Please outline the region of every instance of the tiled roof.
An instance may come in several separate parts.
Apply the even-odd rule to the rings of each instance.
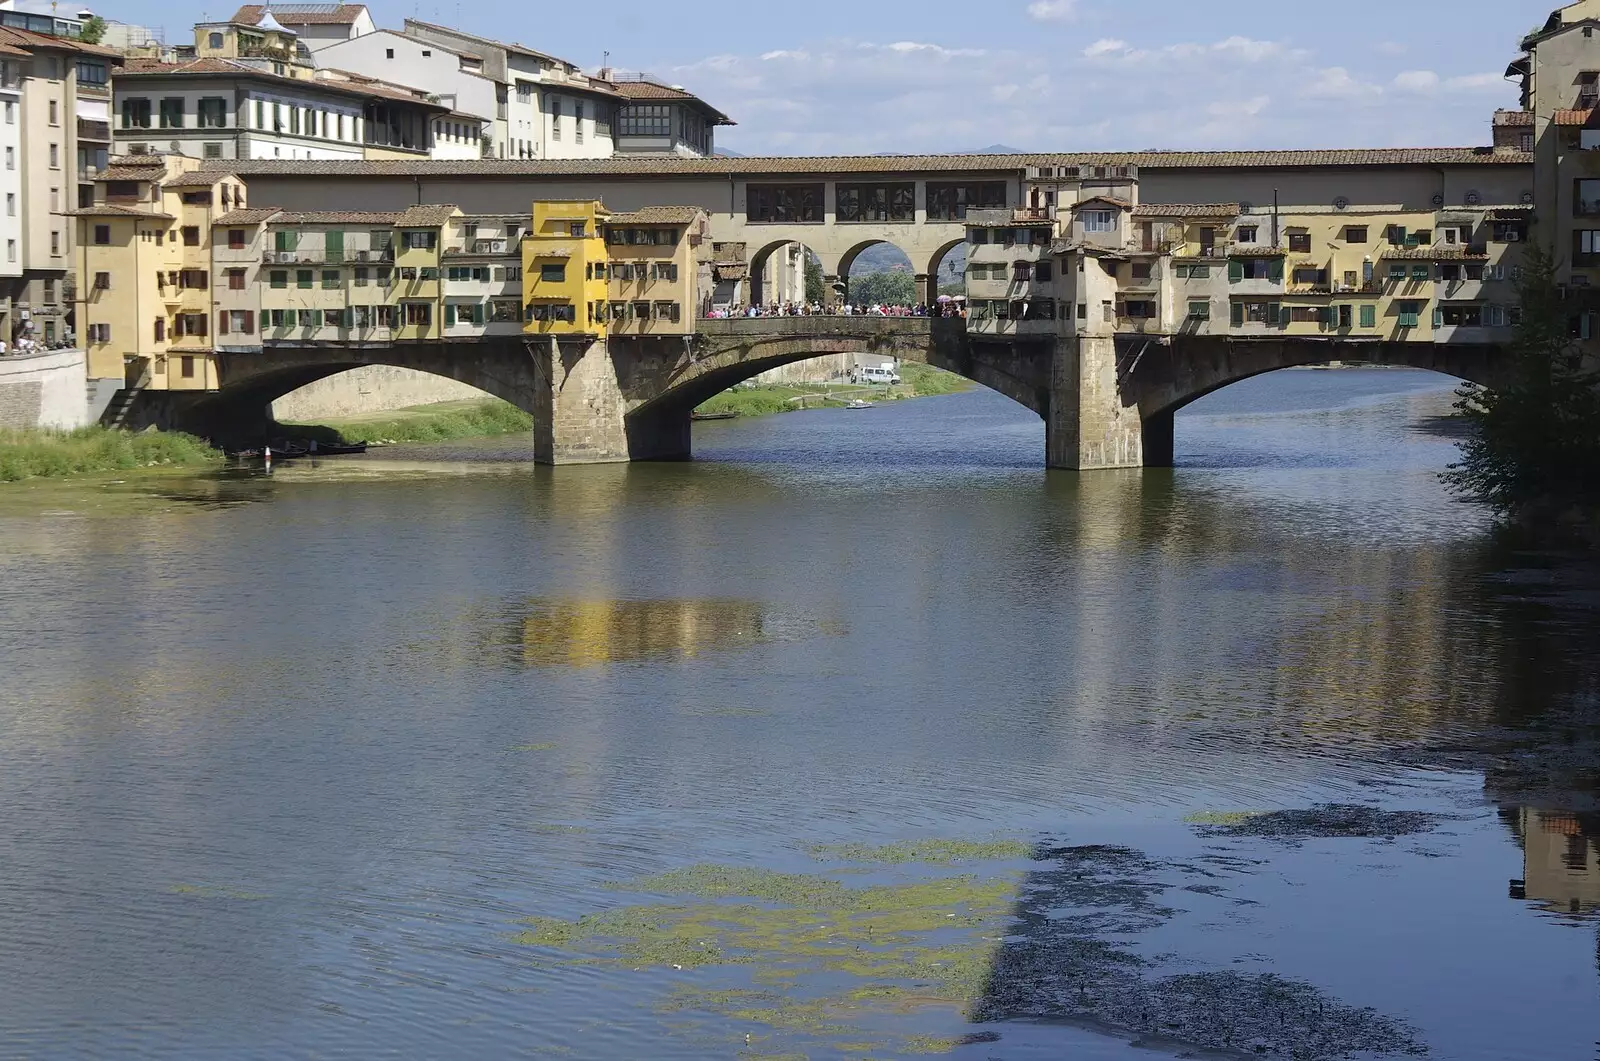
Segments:
[[[1554,112],[1552,119],[1555,125],[1569,127],[1586,127],[1596,112],[1592,109],[1571,109],[1569,110],[1558,110]]]
[[[415,91],[367,77],[338,70],[328,70],[341,77],[291,78],[224,58],[204,57],[177,63],[170,63],[149,59],[129,59],[117,78],[224,76],[256,79],[282,86],[291,85],[307,91],[322,91],[365,98],[378,97],[401,100],[443,112],[449,111],[448,107],[430,101]]]
[[[77,216],[92,217],[96,216],[119,217],[136,217],[166,219],[171,219],[173,215],[147,207],[135,207],[112,204],[100,204],[95,206],[79,208],[60,212],[65,216]]]
[[[1128,200],[1110,196],[1101,195],[1087,198],[1072,205],[1073,211],[1094,203],[1105,203],[1123,209],[1131,209],[1132,203]]]
[[[99,45],[90,44],[63,37],[50,36],[12,27],[0,27],[0,44],[22,49],[51,48],[107,57],[119,62],[122,58],[121,53],[111,48]]]
[[[399,214],[395,223],[396,227],[413,228],[435,227],[445,225],[458,211],[458,207],[452,204],[440,204],[436,205],[420,205],[411,207]]]
[[[1521,110],[1503,110],[1496,110],[1494,118],[1494,125],[1503,127],[1516,126],[1534,126],[1534,115],[1531,111]]]
[[[149,156],[158,160],[158,165],[133,165],[121,159],[109,166],[98,175],[97,179],[111,181],[150,181],[161,180],[166,172],[164,163],[160,162],[159,156]],[[216,177],[220,179],[224,174],[219,172]],[[129,156],[126,158],[135,158],[140,156]]]
[[[355,23],[365,8],[363,4],[336,4],[333,11],[298,11],[280,8],[274,11],[274,17],[281,25],[347,25]],[[236,24],[252,26],[258,24],[267,9],[267,5],[246,5],[237,10],[229,21]]]
[[[342,224],[383,226],[396,224],[401,216],[400,212],[323,211],[297,212],[293,211],[280,211],[270,221],[275,224],[313,225],[320,224]]]
[[[163,187],[171,189],[192,188],[208,188],[220,181],[234,176],[231,171],[196,171],[179,174],[161,180]]]
[[[1133,209],[1133,217],[1173,218],[1178,217],[1222,218],[1236,217],[1242,212],[1239,203],[1207,204],[1141,204]]]
[[[611,214],[604,222],[609,225],[638,225],[661,224],[688,225],[699,219],[705,213],[701,208],[692,206],[655,206],[629,212]]]
[[[276,208],[246,208],[229,211],[213,221],[213,225],[255,225],[269,220],[281,212]]]
[[[614,157],[607,159],[537,160],[484,159],[478,160],[240,160],[214,164],[233,167],[240,174],[322,177],[353,176],[384,177],[475,176],[515,178],[582,176],[640,176],[713,175],[721,177],[850,173],[1017,173],[1029,166],[1136,165],[1147,170],[1473,165],[1532,165],[1532,153],[1484,148],[1465,148],[1274,151],[1165,152],[1080,154],[772,157]]]
[[[714,117],[715,125],[732,125],[736,124],[727,116],[698,97],[684,90],[645,80],[624,81],[600,82],[625,99],[650,101],[661,100],[688,101],[698,105]]]
[[[1487,259],[1487,253],[1471,253],[1458,246],[1452,247],[1445,246],[1435,247],[1404,248],[1391,246],[1383,248],[1379,255],[1381,259],[1399,260],[1438,261]]]

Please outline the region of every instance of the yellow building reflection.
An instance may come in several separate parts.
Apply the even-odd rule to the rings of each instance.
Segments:
[[[1524,879],[1510,883],[1512,897],[1530,901],[1551,912],[1574,915],[1591,915],[1600,909],[1600,815],[1538,810],[1522,806],[1505,815],[1524,850]]]
[[[525,602],[489,635],[495,647],[514,647],[522,664],[539,667],[564,666],[589,667],[622,661],[694,658],[707,652],[745,647],[773,640],[774,631],[762,604],[754,600],[708,599],[645,600],[533,600]]]

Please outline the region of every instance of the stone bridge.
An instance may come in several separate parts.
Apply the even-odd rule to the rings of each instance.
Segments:
[[[690,412],[707,398],[770,369],[829,353],[875,352],[947,370],[996,391],[1039,414],[1046,424],[1046,463],[1053,468],[1086,469],[1171,464],[1174,414],[1188,403],[1231,383],[1276,369],[1341,361],[1410,366],[1494,387],[1501,371],[1498,347],[1395,342],[1174,336],[991,337],[971,334],[961,319],[835,316],[701,320],[695,335],[680,339],[508,337],[436,342],[272,345],[258,351],[221,352],[218,359],[219,391],[205,393],[145,392],[136,404],[130,426],[152,424],[189,430],[223,441],[254,441],[269,428],[271,401],[309,382],[359,366],[381,363],[450,377],[517,405],[535,418],[535,459],[551,464],[687,459],[691,454]]]

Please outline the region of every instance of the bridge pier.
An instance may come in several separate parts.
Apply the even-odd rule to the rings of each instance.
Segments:
[[[629,433],[625,418],[626,405],[613,356],[605,340],[587,336],[551,337],[528,341],[529,353],[534,361],[535,389],[535,461],[555,465],[620,462],[630,460]]]
[[[1049,468],[1076,471],[1141,467],[1147,463],[1145,449],[1146,430],[1137,402],[1127,395],[1121,376],[1115,339],[1111,336],[1063,337],[1055,341],[1046,413],[1046,463]],[[1165,449],[1170,463],[1170,424]]]

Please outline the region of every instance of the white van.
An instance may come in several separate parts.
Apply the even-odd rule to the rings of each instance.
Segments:
[[[870,384],[880,383],[885,384],[899,384],[902,380],[896,368],[891,365],[880,365],[878,366],[865,366],[857,369],[861,381]]]

